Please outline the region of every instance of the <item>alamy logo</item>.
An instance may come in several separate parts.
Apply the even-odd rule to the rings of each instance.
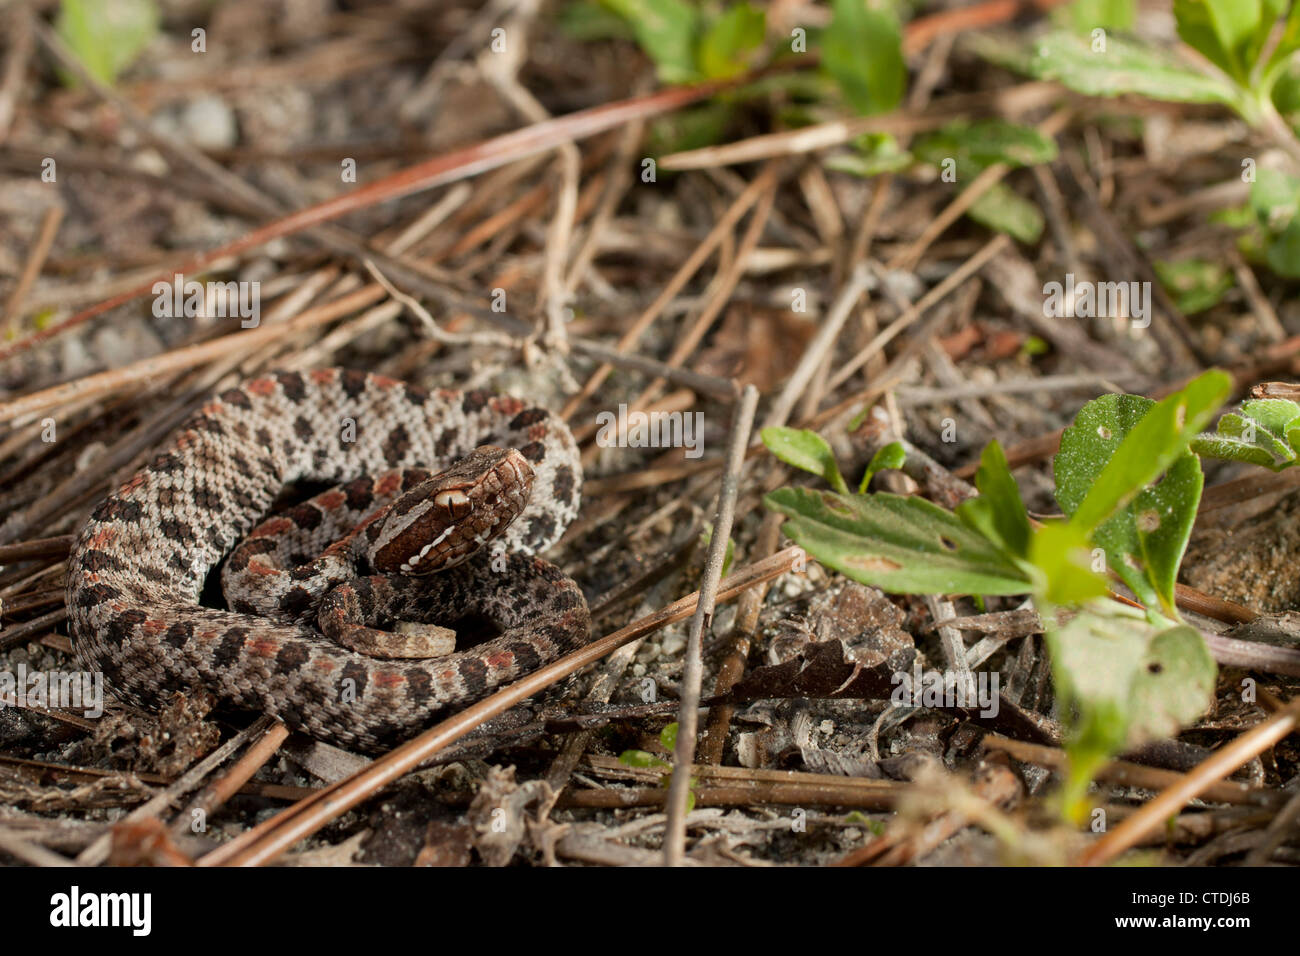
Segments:
[[[82,712],[86,718],[102,717],[104,697],[102,672],[54,671],[28,671],[24,663],[19,663],[16,672],[0,671],[0,709],[9,706],[21,707],[58,708]]]
[[[260,282],[212,281],[202,283],[192,280],[185,281],[182,274],[176,273],[170,283],[163,280],[154,283],[151,289],[155,297],[151,312],[156,318],[201,317],[219,318],[238,317],[242,328],[254,328],[260,324]]]
[[[56,927],[131,927],[134,936],[148,936],[151,931],[151,893],[82,893],[77,885],[73,885],[68,893],[56,893],[51,898],[50,925]]]
[[[1065,283],[1051,281],[1043,286],[1045,316],[1051,318],[1071,317],[1080,318],[1105,318],[1129,320],[1134,328],[1145,329],[1151,324],[1151,283],[1137,281],[1109,282],[1075,281],[1074,273],[1067,273]]]
[[[953,671],[922,670],[918,661],[912,672],[900,671],[893,674],[891,683],[895,685],[890,697],[891,703],[918,707],[979,708],[979,716],[986,718],[995,717],[999,710],[999,696],[1000,676],[998,672],[981,672],[969,674],[969,680],[963,680],[961,675]]]
[[[685,449],[685,458],[698,459],[703,455],[702,440],[704,413],[660,412],[629,411],[626,404],[619,404],[617,413],[604,411],[597,414],[596,421],[600,427],[595,438],[599,447],[661,448],[680,447]]]

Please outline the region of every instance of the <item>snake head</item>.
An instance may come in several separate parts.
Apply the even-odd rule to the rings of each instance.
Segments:
[[[372,566],[380,573],[423,575],[453,567],[507,528],[523,510],[529,500],[534,474],[532,467],[518,450],[482,445],[454,465],[411,489],[393,502],[385,516],[375,524],[380,528],[370,543],[368,555]]]

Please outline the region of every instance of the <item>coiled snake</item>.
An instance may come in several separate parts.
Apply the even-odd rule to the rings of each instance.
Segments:
[[[224,392],[207,403],[145,468],[95,508],[76,541],[68,564],[67,599],[73,644],[85,668],[101,671],[115,695],[152,710],[169,692],[202,686],[232,705],[277,715],[292,727],[331,742],[371,752],[392,745],[434,722],[446,709],[464,705],[586,642],[589,626],[588,609],[578,585],[539,557],[577,516],[582,472],[574,439],[561,421],[519,399],[480,391],[428,390],[365,373],[329,369],[271,374]],[[468,617],[488,618],[500,632],[484,644],[434,658],[422,622]],[[338,486],[259,524],[286,488],[300,482],[334,483]],[[222,560],[227,611],[201,604],[209,575]]]

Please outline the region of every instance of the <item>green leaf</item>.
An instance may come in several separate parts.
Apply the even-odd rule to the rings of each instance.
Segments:
[[[557,20],[558,27],[565,36],[580,42],[614,39],[623,40],[635,40],[635,35],[627,21],[609,9],[592,0],[573,0],[560,10]]]
[[[1271,67],[1268,82],[1273,103],[1279,114],[1294,127],[1296,115],[1300,110],[1300,72],[1299,65],[1289,53],[1286,58]],[[1300,4],[1293,11],[1294,20],[1300,24]]]
[[[1270,167],[1257,168],[1255,182],[1251,185],[1249,204],[1261,225],[1270,230],[1277,231],[1283,229],[1294,220],[1300,208],[1300,178]]]
[[[1054,461],[1057,500],[1072,523],[1105,550],[1110,566],[1147,607],[1176,617],[1174,590],[1177,571],[1187,545],[1204,481],[1197,457],[1184,449],[1230,393],[1231,381],[1222,372],[1210,371],[1158,404],[1137,395],[1107,395],[1088,403],[1062,435],[1060,450]]]
[[[1135,610],[1113,601],[1101,601],[1081,611],[1063,627],[1047,631],[1054,677],[1063,699],[1083,712],[1097,710],[1111,726],[1097,736],[1115,749],[1131,748],[1154,739],[1168,737],[1202,714],[1212,702],[1217,667],[1198,631],[1186,625],[1164,628],[1150,624]]]
[[[1272,460],[1279,460],[1284,463],[1295,460],[1295,453],[1285,440],[1279,438],[1260,422],[1252,420],[1250,416],[1244,416],[1229,413],[1224,415],[1219,422],[1218,431],[1220,435],[1254,445],[1268,454]]]
[[[957,516],[970,527],[978,531],[1013,556],[1028,557],[1031,529],[1026,509],[1000,444],[995,439],[984,448],[974,481],[981,495],[959,504],[956,509]]]
[[[1265,250],[1265,261],[1276,274],[1285,278],[1300,278],[1300,221],[1293,221],[1280,233],[1269,240]]]
[[[984,120],[971,123],[963,122],[954,123],[918,139],[912,150],[919,160],[941,166],[950,161],[954,163],[958,182],[967,183],[990,165],[1000,162],[1018,167],[1052,162],[1059,153],[1055,141],[1034,128],[997,120]],[[1044,225],[1043,217],[1035,204],[1023,198],[1005,183],[999,182],[990,187],[967,211],[970,218],[990,228],[1006,233],[1023,242],[1034,243],[1040,238]]]
[[[778,458],[789,465],[820,476],[838,492],[846,495],[848,490],[829,444],[818,433],[808,430],[777,426],[763,429],[760,434],[764,445]]]
[[[896,470],[902,468],[906,460],[906,452],[903,445],[899,442],[895,441],[884,446],[875,453],[864,474],[859,487],[859,494],[865,493],[874,475],[882,470]]]
[[[1032,244],[1038,241],[1044,228],[1044,219],[1036,204],[1022,197],[1004,182],[994,184],[972,204],[966,213],[971,219],[998,232],[1002,232],[1023,243]]]
[[[1123,30],[1131,30],[1134,24],[1136,13],[1136,0],[1075,0],[1056,15],[1053,20],[1067,23],[1077,32],[1089,35],[1094,28],[1101,28]]]
[[[603,4],[621,16],[631,25],[639,44],[655,63],[661,80],[671,83],[690,82],[699,78],[696,62],[694,46],[698,23],[698,14],[694,7],[683,0],[602,0]]]
[[[731,103],[718,100],[704,103],[692,108],[684,109],[658,120],[652,125],[649,150],[652,155],[662,155],[714,145],[722,141],[728,124],[735,113],[735,108]],[[673,174],[660,170],[660,176]]]
[[[924,499],[883,493],[853,497],[789,486],[768,494],[764,500],[768,508],[789,516],[782,530],[821,562],[855,580],[895,593],[943,594],[1023,594],[1031,590],[1029,575],[991,542],[952,514]]]
[[[728,574],[734,558],[735,543],[733,539],[729,537],[725,547],[721,576],[724,577]],[[711,542],[713,530],[712,522],[706,522],[700,536],[700,549],[706,553]]]
[[[1284,399],[1261,399],[1244,402],[1241,407],[1242,414],[1227,413],[1220,418],[1215,435],[1199,435],[1192,443],[1193,450],[1206,456],[1261,465],[1277,472],[1297,463],[1296,441],[1300,439],[1300,404]]]
[[[641,750],[626,750],[621,753],[618,759],[624,765],[637,768],[666,768],[671,769],[671,765],[661,759],[655,755]]]
[[[1216,305],[1235,283],[1228,269],[1220,263],[1197,259],[1189,259],[1176,262],[1158,261],[1154,263],[1155,270],[1163,286],[1174,296],[1177,307],[1185,314],[1195,314]]]
[[[1231,378],[1220,370],[1209,370],[1178,391],[1153,406],[1145,406],[1141,397],[1108,395],[1088,403],[1062,437],[1061,451],[1054,460],[1058,499],[1075,524],[1090,532],[1131,500],[1184,453],[1190,440],[1201,431],[1231,392]]]
[[[1285,25],[1279,37],[1278,42],[1265,66],[1265,76],[1263,82],[1263,93],[1269,93],[1291,59],[1293,53],[1300,49],[1300,4],[1291,3],[1286,13]],[[1266,4],[1266,8],[1271,6],[1280,12],[1286,9],[1290,0],[1273,0],[1272,4]]]
[[[1220,460],[1235,461],[1263,466],[1275,471],[1283,470],[1289,463],[1277,463],[1271,455],[1256,444],[1215,435],[1200,435],[1190,443],[1191,450],[1202,457],[1207,457]]]
[[[1190,626],[1183,625],[1160,631],[1150,641],[1132,685],[1133,710],[1126,745],[1131,748],[1147,741],[1171,736],[1205,712],[1212,703],[1217,673],[1217,667],[1200,633]]]
[[[1164,101],[1203,103],[1223,103],[1239,109],[1244,107],[1241,94],[1235,87],[1219,78],[1192,71],[1160,49],[1116,36],[1107,37],[1104,52],[1094,52],[1091,41],[1069,32],[1059,31],[1038,40],[1026,65],[1029,73],[1037,78],[1059,82],[1071,89],[1089,96],[1113,97],[1128,94],[1137,94]]]
[[[1066,745],[1071,764],[1064,797],[1073,817],[1079,820],[1088,782],[1094,772],[1115,753],[1160,737],[1168,737],[1203,713],[1212,702],[1217,669],[1199,633],[1185,625],[1162,630],[1143,620],[1138,612],[1112,601],[1102,601],[1082,611],[1062,628],[1049,628],[1046,635],[1062,715],[1071,726]]]
[[[901,28],[896,14],[891,10],[868,7],[866,0],[832,0],[832,21],[822,38],[822,68],[835,80],[848,103],[858,112],[865,115],[889,111],[900,104],[906,84],[907,74],[901,47]]]
[[[677,722],[671,722],[662,729],[659,737],[660,743],[669,753],[675,752],[676,743],[679,725]]]
[[[1020,350],[1020,354],[1030,358],[1040,355],[1047,354],[1051,349],[1050,345],[1041,337],[1034,335],[1030,335],[1024,341]]]
[[[1264,259],[1272,270],[1280,276],[1291,278],[1300,277],[1300,216],[1300,179],[1282,171],[1266,167],[1257,169],[1256,179],[1251,188],[1249,204],[1264,234],[1262,240]]]
[[[698,57],[699,66],[706,77],[712,79],[728,78],[745,72],[755,51],[761,47],[765,34],[765,13],[747,3],[738,3],[726,10],[705,32],[700,41]]]
[[[1245,400],[1241,406],[1243,414],[1260,424],[1271,434],[1280,438],[1284,438],[1287,430],[1300,416],[1300,404],[1290,400],[1277,398]]]
[[[1090,541],[1086,533],[1068,522],[1048,521],[1035,531],[1029,545],[1029,562],[1034,567],[1037,580],[1035,588],[1035,600],[1047,606],[1063,606],[1076,605],[1108,594],[1107,580],[1092,568],[1093,558]]]
[[[857,137],[853,142],[854,151],[835,153],[824,159],[824,165],[829,169],[865,178],[905,168],[913,163],[913,156],[909,151],[901,149],[896,138],[890,134],[872,133]]]
[[[1056,141],[1035,128],[998,119],[971,122],[959,121],[919,138],[913,148],[914,154],[923,161],[937,164],[946,158],[956,159],[960,175],[965,164],[972,174],[1001,161],[1017,167],[1050,163],[1059,156]]]
[[[1287,0],[1174,0],[1174,12],[1179,36],[1244,87],[1250,86],[1252,72],[1267,37],[1278,17],[1286,7]]]
[[[1252,30],[1259,17],[1259,0],[1234,0],[1228,4],[1215,3],[1204,0],[1174,0],[1174,9],[1177,31],[1181,39],[1239,82],[1244,84],[1249,67],[1243,68],[1236,51],[1238,44],[1244,39],[1243,34]],[[1239,15],[1233,16],[1234,7]]]
[[[92,75],[105,85],[112,86],[119,75],[156,36],[159,29],[159,13],[153,0],[62,0],[55,26],[57,33]],[[66,86],[79,86],[77,78],[59,71]]]

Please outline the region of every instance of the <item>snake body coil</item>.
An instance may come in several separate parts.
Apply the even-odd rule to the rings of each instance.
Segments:
[[[223,393],[206,404],[147,466],[96,507],[78,537],[68,564],[67,597],[73,643],[85,667],[103,672],[108,687],[119,697],[152,710],[170,692],[203,686],[230,704],[277,715],[293,728],[344,746],[371,751],[390,746],[434,722],[448,708],[467,704],[585,642],[590,619],[578,585],[535,555],[553,545],[578,512],[581,472],[576,446],[567,428],[549,413],[518,399],[479,391],[429,390],[358,372],[330,369],[269,375]],[[483,444],[518,450],[534,472],[531,495],[519,516],[487,551],[429,578],[396,577],[396,590],[407,594],[408,608],[450,616],[479,613],[495,620],[502,633],[486,643],[448,656],[416,660],[382,659],[350,650],[325,637],[299,605],[313,605],[324,590],[310,564],[294,571],[298,583],[277,599],[286,613],[274,618],[211,607],[199,603],[210,574],[268,513],[285,488],[299,482],[340,483],[339,491],[317,499],[361,515],[378,504],[386,482],[369,477],[416,467],[439,473]],[[292,530],[308,536],[321,520],[322,506],[300,506],[285,513]],[[402,570],[411,570],[422,552],[413,553]]]

